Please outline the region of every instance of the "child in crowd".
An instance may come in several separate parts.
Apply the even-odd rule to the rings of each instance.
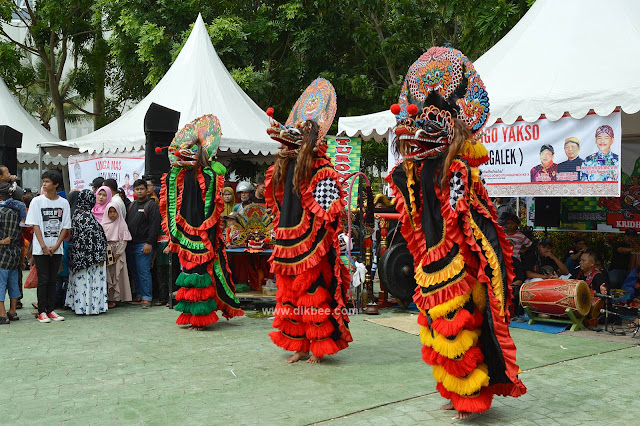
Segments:
[[[26,206],[21,200],[24,194],[24,192],[21,188],[17,186],[16,182],[10,183],[11,182],[0,181],[0,192],[10,195],[5,201],[0,202],[0,206],[7,207],[17,211],[20,217],[20,227],[26,227],[25,222],[26,217],[27,213]]]
[[[513,257],[520,260],[520,254],[532,245],[532,241],[528,238],[521,232],[518,230],[520,223],[519,217],[514,214],[506,215],[505,222],[506,220],[506,237],[508,241],[512,244],[513,248]]]
[[[107,209],[107,205],[111,202],[112,198],[112,192],[110,188],[103,185],[95,192],[96,201],[95,205],[91,211],[98,222],[98,223],[102,223],[103,217]]]
[[[119,302],[127,302],[132,300],[132,297],[125,253],[127,242],[131,240],[131,235],[125,220],[124,204],[122,203],[111,201],[106,208],[107,213],[103,217],[102,224],[113,259],[107,259],[107,296],[109,309],[115,308]]]

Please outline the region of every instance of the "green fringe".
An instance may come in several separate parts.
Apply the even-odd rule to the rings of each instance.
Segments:
[[[193,241],[186,237],[183,233],[178,230],[175,220],[177,212],[177,188],[176,183],[177,177],[181,170],[190,167],[172,167],[167,186],[167,218],[170,234],[179,241],[180,245],[194,251],[200,251],[206,249],[204,243]]]
[[[212,284],[212,280],[210,274],[201,275],[196,273],[188,274],[184,272],[181,272],[176,281],[176,285],[180,287],[195,288],[203,288],[208,287]]]
[[[213,268],[214,272],[221,283],[228,297],[236,302],[236,303],[240,303],[233,291],[229,287],[222,270],[219,260],[215,260],[213,264]]]
[[[222,164],[218,162],[213,162],[211,165],[212,170],[218,175],[225,175],[227,170],[225,166]]]
[[[214,299],[212,298],[206,301],[197,302],[183,301],[178,302],[174,309],[177,311],[182,312],[187,314],[200,315],[207,315],[216,310],[217,306]]]

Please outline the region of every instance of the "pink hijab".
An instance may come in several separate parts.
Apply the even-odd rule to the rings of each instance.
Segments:
[[[96,203],[92,210],[92,213],[99,223],[101,223],[105,212],[109,203],[111,202],[112,196],[112,192],[110,188],[106,186],[101,186],[96,192],[96,201],[97,199],[97,194],[101,191],[105,191],[107,198],[105,204],[100,204]]]
[[[132,238],[124,218],[125,212],[123,203],[119,203],[110,202],[106,206],[101,224],[105,232],[108,241],[130,241]],[[118,214],[117,220],[113,221],[108,217],[108,211],[112,206]]]

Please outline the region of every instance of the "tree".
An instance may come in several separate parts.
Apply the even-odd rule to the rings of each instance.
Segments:
[[[54,0],[38,0],[34,7],[30,2],[25,2],[26,9],[21,9],[13,2],[3,2],[3,6],[0,10],[0,24],[19,27],[27,29],[27,36],[25,40],[19,40],[14,38],[5,31],[4,26],[0,26],[0,35],[22,51],[24,55],[33,55],[41,61],[46,71],[46,76],[60,139],[66,140],[65,109],[65,91],[70,90],[74,76],[78,68],[79,54],[82,46],[89,39],[89,35],[94,34],[101,29],[92,23],[92,0],[69,0],[62,2]],[[20,22],[16,24],[11,23],[12,14],[16,15]],[[63,79],[67,79],[68,84],[62,85]],[[72,68],[65,73],[67,64]],[[69,58],[72,62],[68,63]]]

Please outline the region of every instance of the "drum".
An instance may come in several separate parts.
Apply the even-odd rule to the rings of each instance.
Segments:
[[[600,298],[592,298],[592,302],[590,311],[587,317],[583,323],[588,327],[596,327],[598,323],[598,319],[601,313],[601,311],[604,307],[604,299]]]
[[[559,316],[566,316],[565,309],[570,308],[576,316],[582,317],[586,315],[591,311],[592,299],[589,288],[585,281],[579,280],[548,279],[522,284],[520,291],[520,302],[523,307],[528,307],[532,312],[543,313]]]

